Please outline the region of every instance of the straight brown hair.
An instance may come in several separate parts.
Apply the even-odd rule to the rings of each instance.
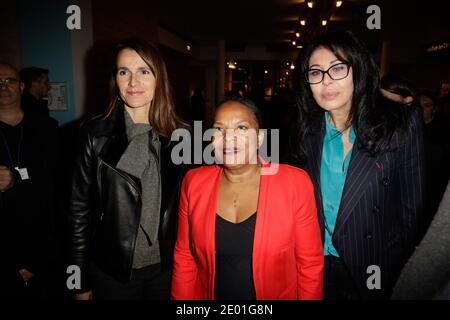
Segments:
[[[117,58],[120,52],[125,49],[130,49],[136,52],[146,63],[155,77],[156,83],[154,96],[149,111],[149,122],[159,135],[169,139],[173,131],[178,128],[187,126],[176,113],[166,67],[165,63],[157,47],[151,43],[139,38],[128,38],[121,41],[116,45],[114,53],[114,64],[111,77],[110,86],[110,101],[107,113],[107,117],[118,105],[123,103],[120,97],[116,83],[117,65],[116,67]]]

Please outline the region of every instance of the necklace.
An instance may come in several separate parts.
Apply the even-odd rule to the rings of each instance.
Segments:
[[[236,208],[237,206],[237,199],[238,201],[239,194],[237,194],[233,201],[233,207]]]
[[[252,183],[251,179],[250,179],[246,181],[246,183],[233,194],[233,206],[236,210],[238,204],[239,196],[244,190],[246,190],[249,185],[250,184]],[[258,171],[258,180],[259,178],[259,169]]]

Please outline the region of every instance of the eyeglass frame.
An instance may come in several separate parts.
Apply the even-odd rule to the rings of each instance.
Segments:
[[[14,85],[20,82],[20,80],[16,78],[6,78],[4,79],[0,79],[0,87]]]
[[[305,78],[308,84],[319,84],[324,81],[325,74],[328,74],[329,78],[333,80],[341,80],[347,78],[349,74],[351,66],[350,63],[346,62],[340,62],[331,66],[325,71],[318,69],[314,68],[306,70],[304,74],[305,76]],[[329,70],[341,64],[346,65],[347,67],[347,73],[344,77],[337,79],[334,78],[330,75]],[[320,81],[311,83],[308,78],[308,73],[313,70],[322,72],[322,77]]]

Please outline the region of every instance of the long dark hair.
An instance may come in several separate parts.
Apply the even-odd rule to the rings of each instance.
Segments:
[[[120,52],[125,49],[129,49],[133,50],[143,59],[150,69],[155,77],[156,83],[154,96],[151,105],[149,113],[149,122],[158,133],[162,136],[168,138],[175,129],[187,126],[176,114],[167,72],[164,61],[159,51],[155,45],[139,38],[129,38],[121,41],[116,45],[114,53],[114,64],[111,77],[110,86],[110,101],[107,113],[108,116],[113,109],[122,104],[116,83],[117,65],[116,67],[117,58]]]
[[[312,40],[298,56],[297,63],[299,71],[296,76],[298,116],[294,125],[290,143],[293,162],[304,163],[306,155],[303,148],[303,140],[320,126],[324,110],[318,105],[313,96],[309,84],[306,80],[306,73],[309,68],[310,57],[317,48],[322,47],[330,50],[338,59],[349,64],[353,75],[354,90],[352,99],[352,103],[347,121],[346,128],[353,126],[356,135],[359,148],[373,155],[387,150],[393,134],[398,127],[405,123],[405,111],[401,110],[407,108],[382,101],[379,93],[380,83],[378,68],[368,49],[349,31],[331,31]]]

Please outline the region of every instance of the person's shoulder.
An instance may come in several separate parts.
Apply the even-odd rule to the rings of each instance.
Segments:
[[[395,102],[383,97],[379,97],[376,111],[378,114],[377,119],[381,122],[377,124],[383,123],[397,133],[409,135],[413,132],[417,132],[419,128],[423,128],[423,120],[422,111],[420,106],[416,101],[411,105]]]
[[[59,126],[58,121],[52,117],[41,115],[37,113],[33,113],[25,112],[25,121],[29,126],[33,127],[42,132],[53,131],[58,130]]]
[[[81,127],[82,131],[88,134],[95,136],[99,135],[111,126],[111,120],[103,114],[101,114],[93,117],[82,123]]]
[[[99,114],[99,115],[94,116],[89,119],[85,122],[85,125],[88,127],[95,127],[103,124],[107,122],[108,121],[107,117],[103,114]]]
[[[422,114],[420,106],[417,102],[414,102],[410,105],[394,101],[380,95],[377,101],[377,108],[374,110],[377,112],[383,112],[382,114],[386,116],[394,117],[396,119],[400,120],[400,122],[409,121],[413,118],[420,118],[421,114]]]
[[[422,135],[424,124],[423,115],[421,107],[417,104],[414,104],[410,106],[404,106],[403,117],[400,117],[401,121],[400,128],[403,128],[403,131],[408,135],[413,135],[418,134]]]

